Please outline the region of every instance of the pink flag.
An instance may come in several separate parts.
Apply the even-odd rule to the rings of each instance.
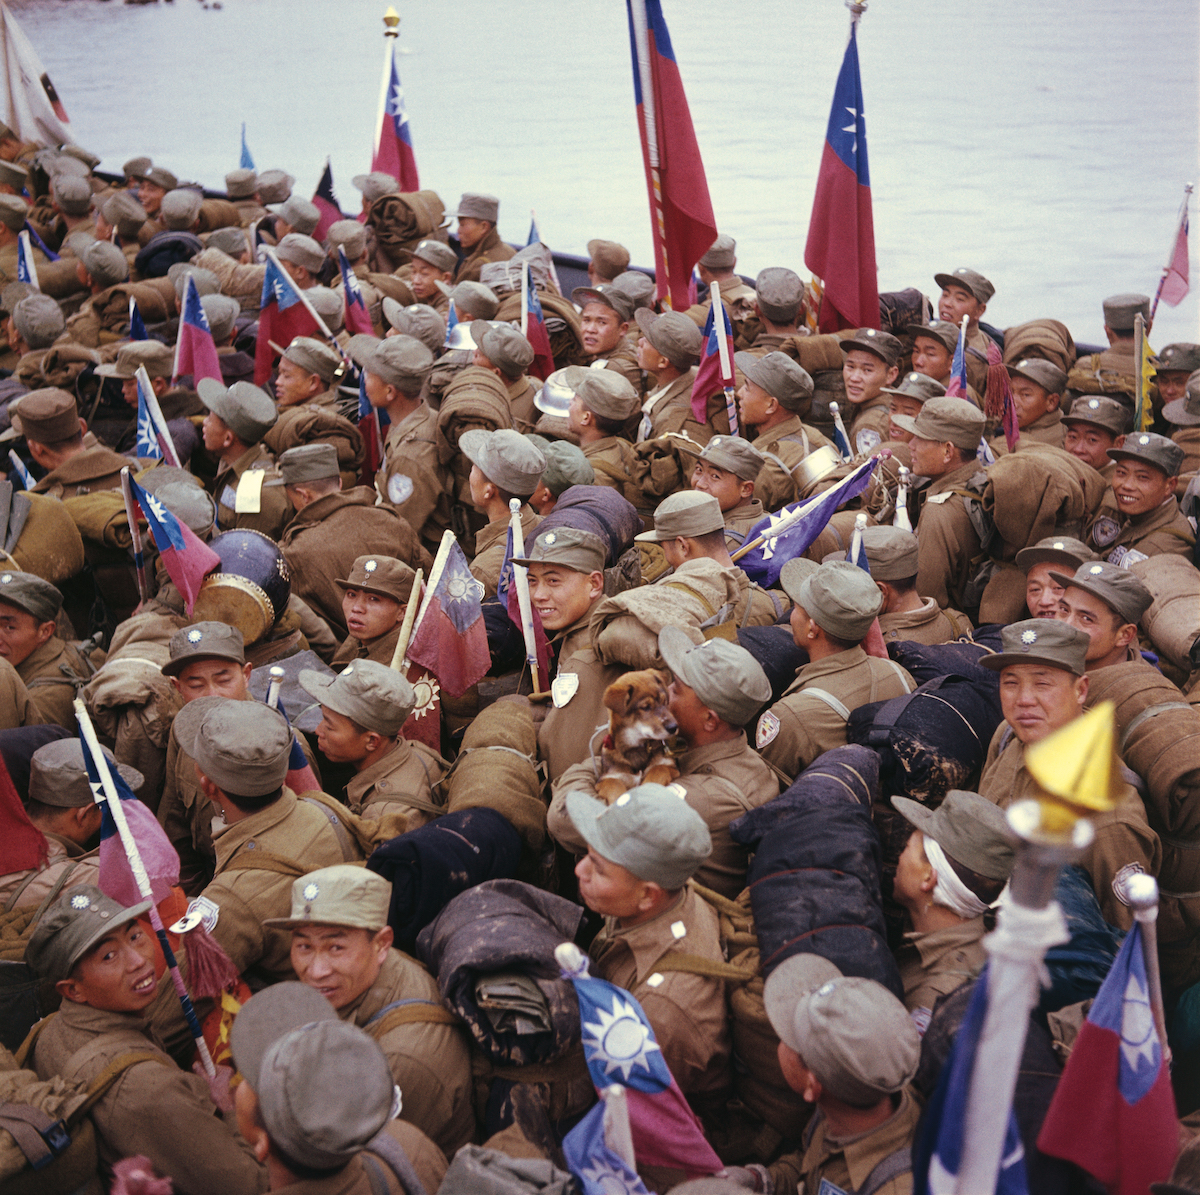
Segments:
[[[176,354],[173,375],[175,379],[188,374],[192,375],[194,388],[196,382],[203,378],[223,381],[217,351],[192,274],[186,276],[183,311],[179,326]]]
[[[1161,299],[1171,306],[1177,306],[1189,291],[1188,222],[1188,215],[1185,207],[1175,243],[1171,261],[1167,267],[1161,288]]]
[[[185,599],[185,608],[190,616],[201,585],[208,574],[221,566],[221,558],[153,495],[144,490],[133,478],[129,477],[130,491],[145,517],[163,563],[171,579]]]

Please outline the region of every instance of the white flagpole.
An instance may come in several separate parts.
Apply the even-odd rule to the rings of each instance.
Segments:
[[[372,167],[379,150],[383,119],[386,110],[391,80],[395,41],[398,37],[399,15],[390,5],[383,18],[385,28],[384,32],[385,48],[381,86],[372,153]]]

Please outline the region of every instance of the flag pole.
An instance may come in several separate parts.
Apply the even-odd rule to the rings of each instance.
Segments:
[[[726,313],[720,295],[719,283],[715,281],[710,286],[710,295],[714,317],[714,329],[717,335],[719,361],[723,382],[725,377],[733,377],[733,373],[727,340],[729,330],[726,324]],[[731,436],[739,436],[739,429],[736,410],[736,400],[732,386],[722,386]]]
[[[373,144],[371,168],[374,169],[374,161],[379,152],[383,120],[386,110],[393,66],[395,41],[398,37],[398,29],[401,19],[394,7],[389,6],[383,17],[385,46],[381,87]]]
[[[911,472],[908,467],[901,465],[898,472],[899,477],[893,522],[893,526],[909,532],[913,530],[908,510],[908,496],[911,476]]]
[[[411,635],[415,635],[420,627],[432,602],[435,590],[447,563],[452,545],[457,541],[453,531],[447,528],[444,532],[431,568],[429,577],[416,619],[412,627]],[[408,662],[406,653],[401,663],[400,671],[404,671]]]
[[[1147,324],[1148,331],[1152,327],[1163,288],[1170,271],[1179,237],[1180,232],[1187,220],[1189,200],[1194,188],[1192,183],[1186,183],[1184,187],[1185,192],[1170,249],[1167,263],[1163,268],[1151,307]]]
[[[353,364],[342,347],[321,316],[312,305],[302,288],[298,287],[283,268],[276,254],[274,247],[263,245],[263,252],[270,259],[280,272],[284,274],[293,290],[306,310],[316,323],[318,328],[341,358],[346,365],[352,367]]]
[[[411,637],[420,600],[422,582],[424,573],[422,568],[418,568],[415,574],[395,650],[390,665],[393,670],[404,673],[404,660]]]
[[[528,329],[528,295],[530,283],[528,261],[522,261],[521,266],[521,317],[520,330],[522,335],[527,337]]]
[[[1170,1067],[1171,1051],[1168,1042],[1157,943],[1157,925],[1159,894],[1157,881],[1149,874],[1137,873],[1126,878],[1123,883],[1125,897],[1134,910],[1135,919],[1141,925],[1143,954],[1147,980],[1149,1002],[1162,1048],[1164,1064]]]
[[[101,780],[100,790],[93,792],[96,805],[107,804],[115,824],[133,876],[143,898],[151,903],[148,913],[197,1049],[197,1053],[207,1075],[211,1078],[215,1076],[216,1070],[191,999],[183,979],[154,898],[151,884],[135,838],[130,830],[112,775],[83,702],[78,696],[73,703],[75,715]]]
[[[156,395],[152,386],[145,366],[141,364],[136,371],[136,375],[139,392],[144,393],[146,406],[157,435],[161,436],[164,450],[169,458],[166,463],[175,467],[181,467],[181,462]]]
[[[1146,425],[1145,408],[1146,399],[1143,361],[1145,346],[1146,328],[1144,319],[1140,311],[1135,314],[1135,360],[1137,364],[1135,376],[1135,419],[1133,425],[1133,431],[1143,431]]]
[[[513,584],[516,588],[522,633],[526,652],[526,660],[530,669],[533,699],[545,695],[539,692],[540,672],[531,600],[526,567],[511,562],[513,573]],[[521,498],[511,498],[510,503],[510,531],[514,554],[523,550],[523,538],[520,515]]]
[[[130,469],[127,465],[120,471],[122,492],[133,544],[135,569],[140,599],[143,604],[149,598],[150,582],[148,567],[144,558],[143,542],[138,521],[138,507],[132,493]]]
[[[553,259],[553,254],[551,250],[550,269],[550,275],[555,293],[561,297],[563,293],[556,266]],[[549,246],[540,240],[540,227],[537,223],[536,210],[531,208],[531,223],[538,229],[539,237],[539,243],[543,245],[549,250]]]

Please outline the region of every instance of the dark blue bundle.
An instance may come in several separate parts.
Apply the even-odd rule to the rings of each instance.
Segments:
[[[780,624],[739,628],[737,632],[738,643],[756,659],[765,672],[772,689],[772,701],[778,701],[795,679],[797,670],[809,662],[809,656],[806,650],[795,645],[790,624],[786,622]]]
[[[1001,625],[989,624],[974,630],[971,642],[961,641],[932,645],[927,645],[911,640],[899,640],[888,644],[889,657],[902,666],[920,683],[952,673],[982,682],[990,679],[993,688],[998,686],[998,674],[979,666],[978,661],[985,655],[1002,650],[1000,639]]]

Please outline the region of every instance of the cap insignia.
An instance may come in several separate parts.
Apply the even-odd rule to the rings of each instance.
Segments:
[[[303,898],[308,902],[314,901],[318,897],[320,889],[318,883],[314,882],[310,882],[303,887],[302,894]]]
[[[354,674],[355,669],[353,664],[348,664],[342,671],[340,675],[345,676]]]
[[[863,334],[868,337],[873,337],[877,334],[875,329],[866,329]]]
[[[1094,410],[1098,409],[1099,405],[1099,401],[1095,399],[1089,400],[1087,405],[1089,409]]]
[[[544,538],[545,545],[550,546],[557,542],[557,537],[555,532],[548,532]]]
[[[90,898],[84,894],[77,894],[70,899],[71,907],[75,909],[81,910],[89,908],[91,904]]]
[[[1103,571],[1103,567],[1099,564],[1095,564],[1089,568],[1089,574],[1093,576],[1100,575]]]
[[[1021,633],[1021,642],[1027,644],[1032,644],[1037,642],[1037,632],[1033,630],[1027,630]]]
[[[199,643],[203,637],[203,632],[197,629],[193,629],[187,633],[187,641],[192,644]]]
[[[378,569],[378,562],[373,559],[367,560],[364,565],[364,571],[368,573],[372,573]]]
[[[1065,550],[1065,544],[1061,541],[1056,541],[1051,546],[1056,550]]]
[[[8,584],[12,581],[13,577],[12,573],[4,573],[0,578],[0,583]]]
[[[1150,437],[1145,434],[1138,437],[1138,443],[1143,446],[1150,443]]]
[[[618,806],[623,806],[629,803],[630,799],[630,794],[627,792],[622,794],[616,799],[615,804]]]
[[[835,986],[834,981],[830,980],[817,989],[814,995],[823,998],[832,995],[835,990]]]

